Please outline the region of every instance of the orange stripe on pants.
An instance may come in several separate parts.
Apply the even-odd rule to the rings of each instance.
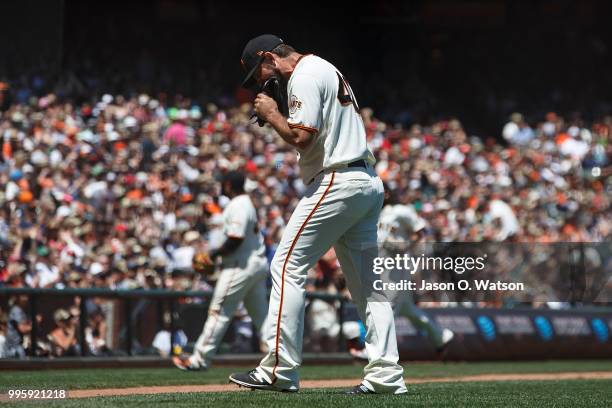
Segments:
[[[281,281],[281,290],[276,332],[275,353],[275,364],[272,373],[273,378],[272,383],[273,385],[277,379],[275,373],[279,363],[279,343],[280,327],[282,312],[284,292],[285,278],[286,267],[290,256],[301,234],[309,220],[310,220],[320,205],[331,188],[333,184],[335,176],[335,172],[333,172],[328,186],[321,197],[307,217],[301,226],[293,240],[285,259],[282,270]]]

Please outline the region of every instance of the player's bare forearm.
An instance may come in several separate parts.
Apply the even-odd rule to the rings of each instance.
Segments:
[[[291,129],[285,117],[281,115],[279,111],[274,111],[268,118],[268,122],[286,142],[299,149],[304,149],[309,146],[314,138],[314,134],[305,130],[299,129]]]
[[[286,118],[279,111],[276,101],[263,93],[259,93],[254,102],[255,111],[259,117],[268,122],[279,134],[286,142],[299,149],[304,150],[311,144],[314,139],[315,134],[302,129],[294,129],[290,128]]]

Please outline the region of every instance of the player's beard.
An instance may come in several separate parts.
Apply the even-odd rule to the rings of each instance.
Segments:
[[[287,87],[287,82],[281,73],[279,69],[275,68],[274,67],[272,77],[276,78],[284,89],[285,91]]]

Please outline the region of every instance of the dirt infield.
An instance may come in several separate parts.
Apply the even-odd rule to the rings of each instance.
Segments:
[[[612,379],[612,372],[567,372],[563,373],[521,374],[489,374],[453,377],[407,379],[407,384],[437,383],[452,382],[478,382],[501,381],[541,381],[595,379]],[[249,391],[244,388],[240,388],[232,384],[210,384],[208,385],[162,386],[99,389],[75,390],[69,392],[69,398],[79,398],[102,397],[147,394],[209,392],[230,392]],[[351,387],[359,383],[361,379],[339,379],[335,380],[302,380],[301,389],[322,388]]]

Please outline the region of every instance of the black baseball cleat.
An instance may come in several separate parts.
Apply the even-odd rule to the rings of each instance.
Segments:
[[[347,391],[346,390],[345,394],[350,395],[375,394],[376,394],[376,392],[371,390],[368,388],[362,383]]]
[[[247,373],[234,373],[229,376],[229,381],[236,384],[241,387],[244,387],[256,390],[266,390],[280,392],[297,392],[297,390],[292,390],[279,388],[258,377],[256,369],[254,369]]]

